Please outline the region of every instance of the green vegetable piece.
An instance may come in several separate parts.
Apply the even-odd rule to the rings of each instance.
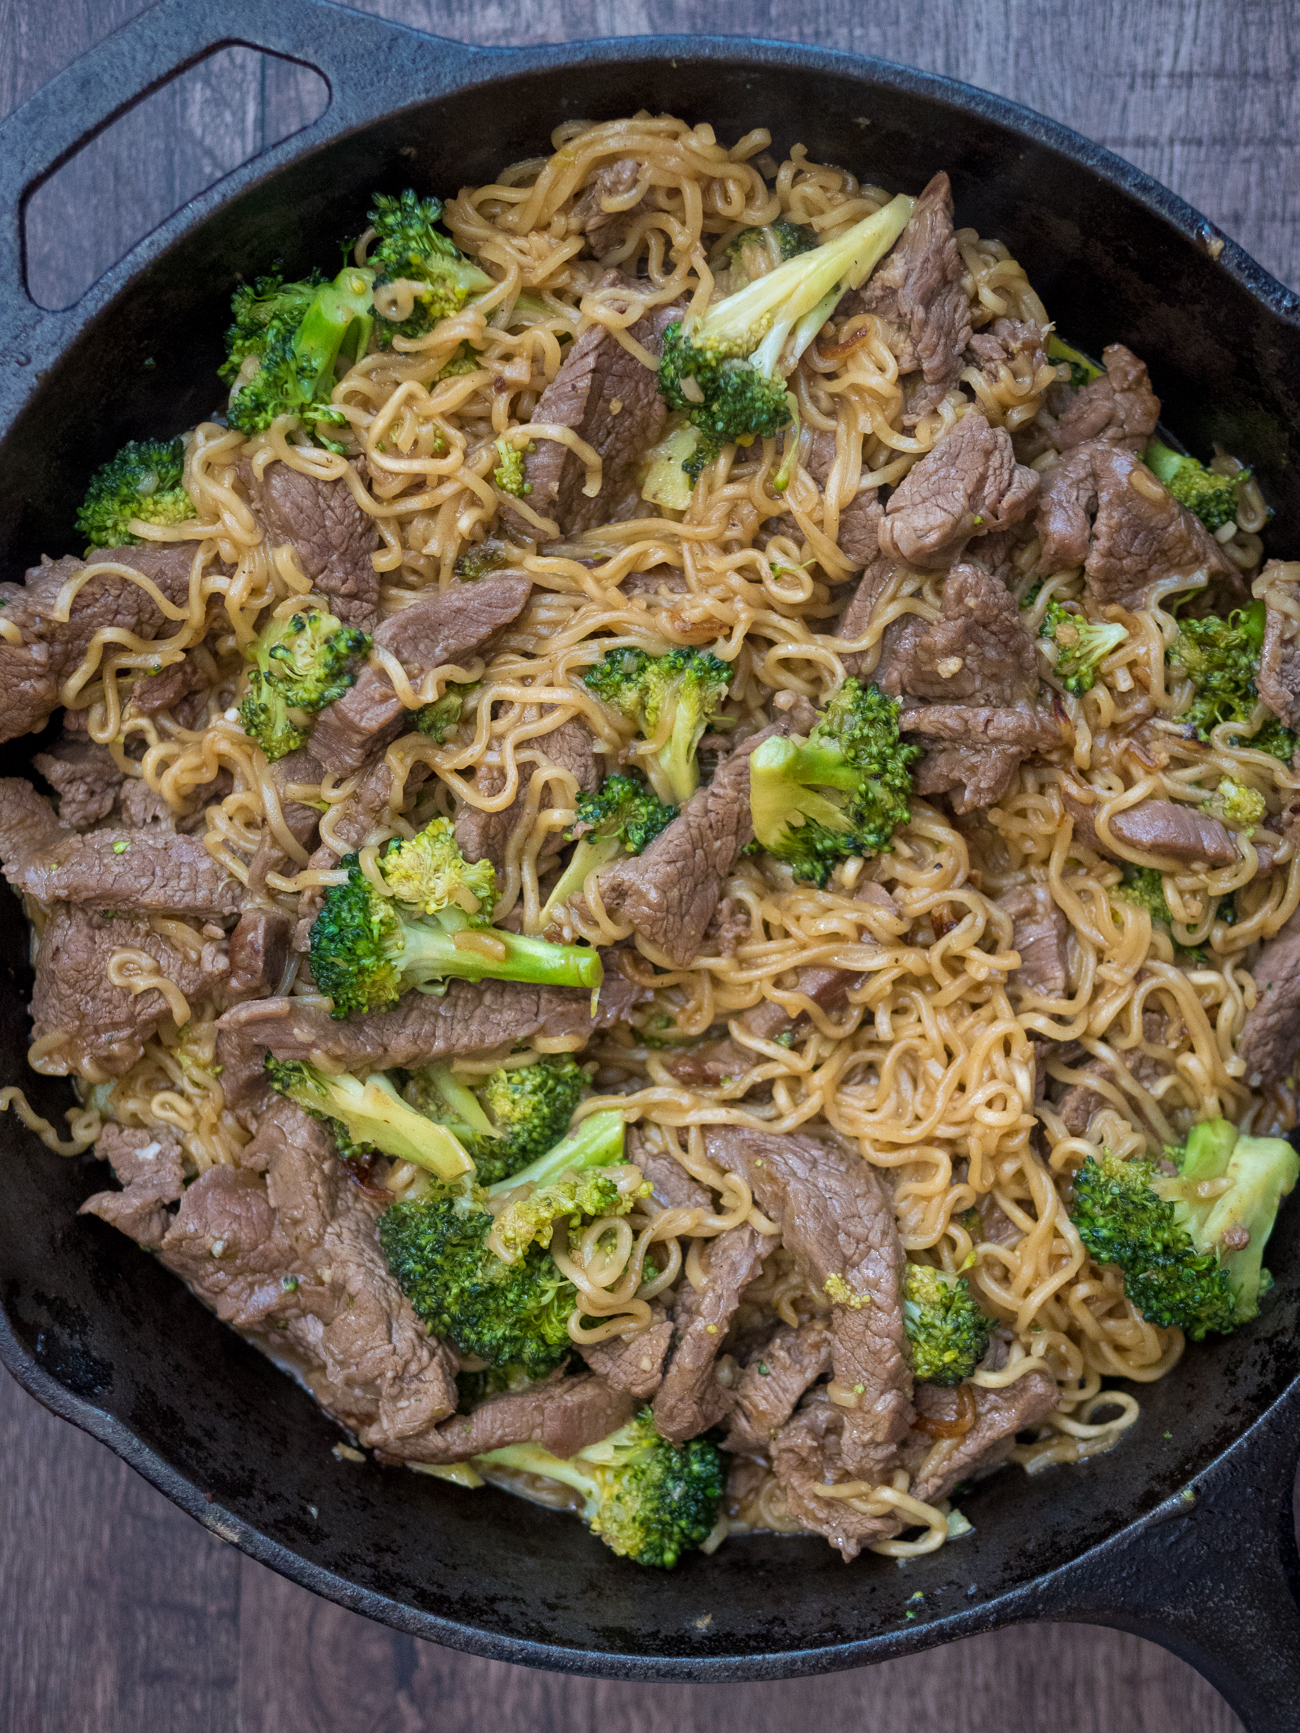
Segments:
[[[336,700],[355,683],[358,666],[370,648],[371,638],[357,628],[343,626],[337,618],[320,610],[308,610],[285,619],[270,619],[246,654],[252,662],[248,692],[238,708],[241,726],[272,762],[305,745],[310,736],[312,718],[323,708]]]
[[[964,1277],[907,1260],[903,1306],[904,1327],[911,1346],[914,1375],[918,1381],[953,1387],[971,1376],[987,1351],[993,1323],[977,1304]]]
[[[644,741],[631,749],[639,768],[643,769],[659,801],[665,805],[684,804],[700,783],[696,753],[698,743],[724,701],[733,676],[732,668],[711,653],[689,648],[676,648],[659,657],[631,647],[609,651],[598,663],[584,671],[583,680],[596,697],[635,721]],[[651,748],[649,741],[662,741]]]
[[[474,1160],[478,1182],[486,1186],[507,1179],[562,1141],[588,1081],[587,1073],[570,1054],[546,1055],[532,1064],[500,1069],[472,1088],[454,1078],[448,1066],[433,1066],[413,1073],[406,1093],[421,1110],[449,1127]]]
[[[1092,689],[1100,663],[1128,638],[1127,628],[1117,622],[1096,622],[1054,601],[1049,602],[1038,634],[1056,645],[1058,653],[1054,666],[1056,676],[1065,690],[1077,696]]]
[[[1234,521],[1237,513],[1239,484],[1248,479],[1251,471],[1243,470],[1234,475],[1223,475],[1208,469],[1197,460],[1153,441],[1143,454],[1144,461],[1172,495],[1199,519],[1211,533]]]
[[[905,228],[914,202],[902,195],[837,238],[791,257],[711,306],[698,320],[672,323],[666,330],[659,372],[659,389],[667,404],[699,430],[701,438],[683,465],[692,481],[727,444],[749,445],[757,438],[775,437],[791,420],[795,411],[784,380],[834,311],[844,293],[860,286]]]
[[[1180,1169],[1176,1176],[1165,1175],[1152,1161],[1122,1161],[1107,1152],[1099,1163],[1090,1156],[1075,1175],[1073,1220],[1095,1261],[1120,1267],[1132,1303],[1151,1323],[1182,1328],[1195,1341],[1212,1332],[1226,1334],[1257,1315],[1260,1297],[1271,1284],[1261,1260],[1282,1198],[1292,1190],[1300,1173],[1300,1158],[1285,1139],[1251,1137],[1219,1119],[1193,1129],[1185,1146],[1165,1151]],[[1228,1180],[1226,1190],[1207,1198],[1199,1194],[1207,1181]]]
[[[1104,375],[1105,369],[1090,359],[1082,352],[1065,343],[1053,333],[1049,336],[1046,351],[1049,360],[1057,364],[1066,363],[1070,369],[1070,386],[1076,391],[1086,384]]]
[[[524,452],[503,437],[494,442],[500,461],[493,474],[494,483],[500,490],[520,499],[531,492],[531,485],[525,481]]]
[[[590,947],[557,945],[493,928],[487,916],[496,899],[495,874],[490,862],[467,863],[456,844],[450,820],[437,818],[412,840],[390,844],[380,867],[394,894],[386,897],[374,889],[352,854],[339,864],[349,872],[346,883],[329,887],[310,933],[311,966],[316,985],[332,999],[335,1017],[389,1006],[409,990],[453,978],[512,980],[598,989],[604,975],[598,953]]]
[[[1177,719],[1197,738],[1208,742],[1212,729],[1225,721],[1249,725],[1260,702],[1256,679],[1264,633],[1266,610],[1261,599],[1229,615],[1180,620],[1178,632],[1167,653],[1167,662],[1185,672],[1193,687],[1193,702]],[[1276,718],[1269,716],[1252,737],[1232,735],[1233,745],[1246,745],[1289,762],[1300,740]]]
[[[579,893],[589,874],[623,854],[639,854],[677,815],[678,807],[661,802],[655,793],[636,777],[621,772],[608,777],[599,792],[579,796],[574,824],[565,834],[566,840],[577,841],[573,855],[550,894],[543,915],[544,920]]]
[[[672,1569],[685,1551],[703,1546],[717,1525],[726,1480],[718,1447],[704,1438],[679,1446],[668,1443],[656,1430],[650,1409],[644,1409],[634,1420],[598,1444],[588,1447],[566,1461],[533,1444],[512,1445],[487,1453],[477,1461],[536,1473],[577,1490],[584,1498],[583,1519],[614,1553],[653,1568]]]
[[[129,527],[134,521],[167,527],[196,517],[195,507],[183,484],[184,440],[179,436],[169,441],[130,441],[94,473],[76,517],[77,532],[86,540],[86,552],[138,544],[144,539]]]
[[[484,270],[460,253],[451,237],[437,227],[443,208],[438,198],[422,198],[409,188],[396,196],[376,194],[368,220],[377,233],[367,255],[367,264],[375,273],[376,290],[401,281],[414,291],[415,307],[402,321],[381,316],[376,332],[381,346],[388,347],[395,336],[412,339],[422,336],[440,320],[460,311],[469,300],[493,288],[493,280]],[[386,298],[381,294],[377,299],[382,306]]]
[[[750,758],[750,805],[756,839],[769,854],[790,864],[797,879],[824,887],[837,863],[851,856],[887,852],[894,829],[910,819],[911,765],[921,754],[920,748],[902,743],[897,728],[900,705],[873,686],[849,678],[832,699],[808,738],[772,736],[758,747]]]
[[[319,444],[338,449],[321,429],[346,425],[347,415],[331,401],[340,365],[349,366],[367,351],[373,326],[373,271],[348,265],[332,282],[315,273],[301,281],[287,284],[276,274],[237,289],[232,302],[234,321],[227,334],[228,356],[220,375],[235,386],[227,411],[230,424],[248,435],[267,430],[278,417],[291,416],[300,421]],[[245,368],[251,357],[258,364],[250,377]]]
[[[332,1127],[341,1155],[346,1159],[375,1152],[418,1165],[446,1182],[472,1171],[471,1158],[450,1131],[421,1114],[402,1099],[387,1076],[375,1073],[364,1081],[349,1073],[327,1075],[307,1062],[279,1062],[268,1053],[264,1063],[268,1081],[276,1091]]]

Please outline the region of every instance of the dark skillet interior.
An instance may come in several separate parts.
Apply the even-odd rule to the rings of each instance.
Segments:
[[[4,1307],[17,1343],[68,1393],[121,1422],[158,1460],[136,1463],[192,1507],[176,1477],[301,1561],[287,1566],[312,1586],[423,1634],[543,1665],[629,1672],[732,1656],[751,1674],[817,1669],[841,1643],[898,1644],[907,1596],[927,1591],[927,1617],[975,1608],[1080,1554],[1184,1485],[1277,1397],[1294,1374],[1300,1286],[1293,1205],[1284,1213],[1269,1261],[1279,1282],[1263,1319],[1231,1342],[1194,1349],[1166,1382],[1138,1389],[1143,1418],[1112,1456],[1030,1478],[1009,1469],[963,1501],[977,1533],[906,1570],[870,1556],[847,1568],[821,1541],[753,1538],[663,1576],[618,1561],[575,1524],[488,1490],[472,1494],[411,1473],[335,1461],[336,1430],[297,1387],[210,1316],[152,1260],[97,1220],[77,1220],[76,1205],[104,1181],[101,1167],[51,1156],[8,1115],[0,1121],[8,1196],[0,1220]],[[672,59],[630,43],[624,60],[520,72],[377,123],[298,162],[223,208],[204,227],[148,265],[46,377],[39,400],[0,450],[5,575],[75,547],[71,512],[90,471],[125,439],[185,427],[217,406],[216,367],[234,274],[330,263],[335,237],[360,230],[370,190],[412,184],[442,192],[490,179],[503,163],[546,151],[551,127],[576,114],[600,120],[643,107],[713,121],[724,140],[766,124],[781,148],[801,139],[813,154],[891,188],[916,192],[939,167],[953,175],[959,221],[1005,240],[1025,267],[1065,336],[1092,352],[1119,338],[1148,360],[1170,426],[1203,454],[1216,437],[1255,466],[1276,512],[1273,551],[1300,551],[1300,473],[1291,465],[1290,426],[1300,418],[1300,339],[1195,245],[1080,160],[1034,143],[987,115],[855,74],[851,62],[782,66],[782,49],[736,45],[736,58]],[[26,1073],[27,939],[13,904],[1,940],[0,1069],[53,1115],[72,1099],[65,1086]],[[31,741],[5,749],[3,772],[22,771]]]

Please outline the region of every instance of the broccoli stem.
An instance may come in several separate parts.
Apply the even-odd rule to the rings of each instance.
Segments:
[[[471,980],[493,979],[561,986],[581,986],[597,990],[603,981],[603,969],[597,950],[585,947],[553,945],[542,939],[512,934],[501,930],[470,927],[468,922],[454,930],[432,921],[404,926],[404,945],[397,959],[404,990],[449,977]]]
[[[342,1123],[355,1143],[369,1145],[394,1158],[416,1164],[447,1182],[471,1171],[474,1164],[455,1136],[445,1127],[425,1117],[402,1100],[387,1077],[377,1073],[363,1083],[349,1072],[325,1078],[325,1112]]]
[[[527,1167],[487,1188],[488,1197],[504,1195],[521,1187],[536,1187],[551,1183],[567,1170],[615,1164],[623,1160],[625,1127],[622,1112],[615,1110],[597,1112],[589,1117],[559,1143]]]
[[[543,927],[555,911],[580,892],[589,874],[605,865],[623,851],[623,846],[617,835],[580,838],[575,848],[572,858],[554,887],[542,912]]]
[[[586,1502],[583,1517],[590,1523],[599,1504],[600,1490],[596,1481],[582,1472],[573,1461],[557,1458],[537,1444],[522,1443],[497,1448],[474,1459],[478,1462],[511,1468],[561,1482],[582,1494]]]
[[[309,305],[294,339],[294,352],[300,368],[312,377],[307,396],[314,400],[326,387],[332,388],[335,365],[341,359],[351,362],[365,352],[373,325],[372,289],[373,273],[354,268],[341,272],[333,282],[321,288]]]

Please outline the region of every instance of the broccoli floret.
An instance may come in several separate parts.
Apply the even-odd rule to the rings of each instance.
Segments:
[[[1179,1172],[1169,1177],[1150,1161],[1120,1159],[1105,1152],[1100,1162],[1089,1156],[1075,1175],[1073,1221],[1096,1262],[1120,1267],[1128,1296],[1146,1319],[1161,1326],[1177,1326],[1198,1341],[1208,1332],[1227,1333],[1257,1315],[1259,1299],[1271,1284],[1261,1260],[1282,1198],[1293,1189],[1300,1169],[1300,1158],[1285,1139],[1246,1136],[1222,1119],[1196,1125],[1183,1146],[1165,1151]],[[1211,1182],[1227,1180],[1223,1190]]]
[[[478,371],[484,364],[481,357],[471,344],[466,341],[459,344],[449,361],[442,367],[437,376],[438,381],[466,375]]]
[[[482,682],[450,683],[438,698],[421,708],[416,714],[416,726],[418,731],[434,739],[437,744],[443,744],[451,730],[459,723],[467,700]]]
[[[674,819],[679,808],[664,804],[639,778],[618,772],[608,778],[598,792],[579,796],[574,825],[564,833],[566,840],[577,842],[571,859],[550,894],[543,915],[544,920],[581,890],[588,875],[623,853],[638,854]]]
[[[911,765],[922,749],[901,742],[898,730],[899,703],[852,677],[839,689],[808,738],[774,736],[763,742],[750,758],[750,804],[756,840],[769,854],[790,864],[797,879],[824,887],[836,863],[852,856],[888,851],[894,829],[910,818]]]
[[[1056,645],[1058,652],[1053,671],[1065,690],[1077,696],[1092,689],[1100,663],[1128,637],[1127,628],[1116,622],[1094,622],[1082,614],[1051,600],[1048,605],[1038,634]]]
[[[1080,351],[1068,345],[1053,333],[1049,336],[1047,344],[1047,356],[1052,363],[1068,365],[1070,372],[1069,383],[1072,389],[1077,391],[1092,380],[1103,376],[1105,370]]]
[[[914,202],[902,195],[837,238],[783,262],[744,287],[714,303],[700,318],[668,325],[659,370],[659,389],[670,409],[680,412],[701,435],[682,468],[694,479],[727,443],[749,445],[756,438],[773,437],[794,418],[793,400],[786,388],[786,377],[830,317],[844,292],[860,286],[906,225]]]
[[[270,621],[245,653],[252,662],[248,692],[239,707],[240,724],[272,763],[304,745],[310,736],[311,717],[354,685],[358,663],[370,649],[371,637],[355,627],[344,627],[337,618],[318,609]]]
[[[436,226],[442,214],[442,202],[435,198],[421,199],[412,189],[407,189],[397,196],[376,194],[368,220],[377,233],[367,256],[367,265],[376,272],[376,290],[400,281],[410,285],[415,295],[415,309],[401,322],[382,317],[377,333],[381,345],[388,346],[394,337],[415,338],[430,330],[437,321],[459,311],[471,297],[484,293],[493,286],[493,278],[459,252],[451,238]],[[384,303],[382,294],[377,297],[377,311]]]
[[[1213,728],[1228,720],[1248,724],[1260,700],[1256,680],[1265,629],[1266,607],[1261,599],[1225,617],[1215,616],[1183,620],[1166,656],[1169,663],[1184,670],[1194,689],[1193,703],[1177,719],[1199,739],[1207,742]],[[1291,759],[1300,737],[1271,716],[1252,737],[1233,736],[1233,744],[1265,751],[1285,762]]]
[[[587,1074],[570,1054],[546,1055],[534,1063],[495,1071],[480,1084],[471,1086],[455,1078],[449,1066],[433,1066],[413,1074],[407,1094],[429,1116],[447,1125],[474,1160],[478,1181],[486,1185],[508,1178],[563,1139],[587,1081]]]
[[[77,529],[87,542],[86,552],[136,544],[144,539],[129,528],[134,521],[167,526],[196,517],[195,505],[183,486],[184,442],[179,436],[169,441],[154,440],[129,442],[94,473],[76,517]]]
[[[954,1386],[971,1376],[987,1352],[992,1324],[973,1298],[964,1277],[908,1260],[902,1309],[905,1331],[911,1344],[914,1378],[941,1386]]]
[[[565,1461],[532,1444],[505,1446],[476,1460],[545,1476],[579,1491],[584,1499],[583,1519],[616,1554],[650,1567],[673,1569],[683,1552],[702,1546],[717,1525],[725,1481],[721,1455],[714,1443],[697,1438],[680,1447],[669,1443],[657,1432],[649,1408],[606,1439]]]
[[[1164,891],[1163,874],[1157,869],[1137,866],[1125,862],[1122,882],[1114,888],[1113,894],[1136,907],[1145,909],[1152,918],[1171,926],[1173,919]]]
[[[494,1215],[488,1205],[497,1197],[526,1186],[530,1191],[551,1185],[564,1169],[617,1163],[622,1152],[622,1114],[611,1112],[592,1115],[576,1136],[524,1171],[486,1190],[477,1186],[433,1187],[393,1204],[380,1220],[380,1244],[394,1276],[429,1329],[496,1368],[516,1367],[531,1377],[541,1377],[561,1362],[572,1348],[567,1322],[577,1303],[577,1288],[563,1276],[535,1233],[511,1262],[504,1261],[489,1242],[503,1210]],[[626,1198],[622,1208],[631,1208],[640,1170],[625,1165]]]
[[[348,266],[331,282],[317,274],[287,285],[277,274],[237,289],[231,306],[235,319],[226,336],[228,355],[220,376],[236,386],[227,411],[230,424],[248,435],[267,430],[278,416],[295,415],[321,445],[338,448],[320,429],[347,424],[345,412],[330,403],[339,364],[349,365],[366,352],[373,326],[372,271]],[[257,370],[249,377],[244,370],[250,357],[257,359]]]
[[[531,492],[531,485],[525,480],[524,451],[500,437],[495,443],[500,462],[493,472],[494,485],[503,492],[520,499]]]
[[[350,1073],[327,1075],[307,1062],[279,1062],[268,1052],[264,1062],[268,1082],[278,1092],[330,1126],[344,1160],[376,1152],[416,1164],[445,1181],[452,1181],[472,1170],[471,1158],[452,1133],[403,1101],[388,1076],[376,1073],[363,1081]]]
[[[1176,452],[1158,442],[1152,442],[1143,454],[1144,461],[1172,495],[1199,519],[1211,533],[1235,520],[1238,504],[1238,485],[1249,478],[1250,470],[1242,470],[1233,475],[1225,475],[1209,470],[1196,459]]]
[[[583,674],[584,683],[599,699],[635,721],[644,739],[631,749],[660,801],[668,805],[684,803],[699,785],[699,771],[696,755],[697,744],[724,700],[734,671],[713,654],[690,648],[675,648],[662,656],[652,656],[641,649],[628,647],[610,651]]]
[[[482,542],[470,545],[455,562],[454,573],[459,580],[471,582],[491,573],[517,564],[520,557],[520,550],[507,542],[493,537],[488,537]]]
[[[744,229],[727,244],[726,252],[730,267],[729,289],[733,294],[779,264],[816,248],[818,241],[805,229],[781,218],[769,226]]]
[[[1267,809],[1266,800],[1261,792],[1232,777],[1223,777],[1213,795],[1202,803],[1202,810],[1249,836],[1264,817]]]
[[[556,945],[492,928],[488,914],[496,898],[495,872],[490,862],[467,863],[457,847],[451,821],[438,817],[412,840],[391,843],[381,861],[382,874],[394,894],[386,897],[373,887],[352,854],[339,864],[348,872],[347,882],[329,887],[310,933],[311,968],[316,985],[332,999],[335,1017],[388,1007],[411,989],[452,978],[511,980],[598,988],[604,975],[597,952],[590,947]]]

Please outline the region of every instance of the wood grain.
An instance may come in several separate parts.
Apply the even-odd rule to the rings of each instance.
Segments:
[[[0,1733],[450,1733],[526,1728],[538,1733],[645,1733],[669,1724],[685,1733],[780,1733],[794,1725],[850,1733],[1229,1733],[1240,1726],[1215,1692],[1188,1668],[1153,1646],[1105,1629],[1041,1625],[1000,1633],[871,1670],[769,1686],[641,1686],[559,1677],[465,1657],[384,1630],[286,1583],[198,1528],[93,1441],[52,1419],[5,1378],[0,1387]],[[1013,96],[1096,138],[1173,186],[1286,282],[1300,287],[1300,10],[1289,1],[1079,0],[1065,8],[1024,0],[711,0],[362,0],[362,9],[452,37],[500,44],[695,30],[808,40],[911,63]],[[72,164],[55,197],[35,201],[29,234],[34,265],[55,288],[91,280],[140,234],[252,152],[301,126],[314,101],[310,78],[238,50],[159,94]],[[0,0],[0,112],[8,112],[61,67],[142,7],[134,0]]]

